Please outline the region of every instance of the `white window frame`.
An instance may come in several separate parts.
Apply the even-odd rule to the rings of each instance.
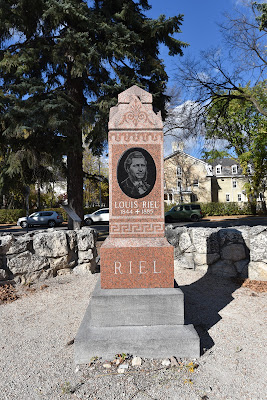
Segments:
[[[237,196],[237,200],[238,202],[242,202],[242,193],[238,193]]]
[[[182,167],[179,165],[177,165],[176,172],[178,177],[181,177],[182,175]]]
[[[181,191],[182,187],[182,181],[179,177],[177,180],[177,190],[180,191]]]
[[[228,193],[226,193],[226,202],[230,202],[230,194]]]
[[[237,181],[238,180],[234,179],[232,181],[232,188],[235,188],[233,189],[237,188]]]
[[[238,173],[238,169],[237,165],[232,165],[232,174],[237,174]]]
[[[222,172],[222,166],[221,165],[217,165],[215,168],[215,171],[216,175],[220,175]]]
[[[248,174],[252,174],[252,167],[249,163],[247,167],[247,172]]]
[[[199,180],[198,179],[194,179],[192,185],[194,187],[199,187]]]

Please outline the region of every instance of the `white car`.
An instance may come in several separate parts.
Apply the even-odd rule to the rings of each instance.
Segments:
[[[26,217],[19,218],[17,222],[17,225],[22,227],[23,228],[30,227],[36,225],[46,225],[51,228],[57,226],[61,225],[63,222],[63,218],[61,214],[57,212],[48,210],[46,211],[42,211],[31,214],[28,218]]]
[[[104,208],[96,211],[91,214],[87,214],[84,216],[84,220],[86,224],[86,225],[90,225],[94,223],[109,223],[109,210],[108,208]]]

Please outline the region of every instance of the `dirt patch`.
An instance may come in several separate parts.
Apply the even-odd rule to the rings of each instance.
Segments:
[[[241,286],[244,287],[248,288],[256,292],[267,292],[267,281],[258,281],[247,279],[246,279]]]
[[[19,297],[17,294],[17,292],[14,286],[10,284],[5,284],[7,285],[0,286],[0,304],[5,303],[9,303],[18,299]]]

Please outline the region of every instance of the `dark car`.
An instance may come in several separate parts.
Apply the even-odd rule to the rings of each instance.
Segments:
[[[189,220],[195,222],[199,221],[203,216],[200,205],[198,204],[192,204],[188,203],[190,204],[180,204],[173,207],[168,211],[165,214],[165,221],[168,222],[172,222],[176,220]]]

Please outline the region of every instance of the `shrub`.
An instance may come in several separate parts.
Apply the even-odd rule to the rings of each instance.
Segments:
[[[21,209],[0,209],[0,222],[1,224],[6,223],[16,223],[18,219],[19,218],[25,216],[25,210]]]
[[[252,213],[251,211],[250,204],[248,203],[243,203],[242,205],[239,203],[234,202],[220,203],[215,202],[211,202],[209,203],[200,203],[202,212],[204,216],[216,216],[239,215],[247,215]],[[169,211],[172,207],[176,205],[176,203],[170,204],[169,205],[164,202],[164,210],[165,212]]]
[[[13,224],[17,222],[18,218],[26,216],[26,210],[24,209],[0,209],[0,224]],[[55,211],[61,214],[62,214],[64,221],[68,221],[68,216],[66,212],[63,208],[47,208],[47,210]],[[98,207],[90,207],[84,209],[84,215],[87,214],[91,213],[100,208]],[[37,210],[29,210],[29,215],[36,211]]]

